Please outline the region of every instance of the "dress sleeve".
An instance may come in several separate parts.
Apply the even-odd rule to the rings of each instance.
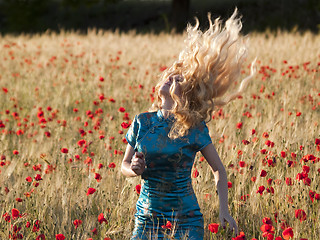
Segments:
[[[196,136],[196,142],[198,150],[199,151],[200,151],[209,144],[212,143],[211,136],[210,138],[208,127],[207,127],[205,122],[202,122],[199,127],[197,132],[199,133]]]
[[[130,126],[128,131],[125,137],[128,143],[134,148],[135,148],[137,136],[139,128],[139,124],[138,122],[137,115],[136,115],[133,121]]]

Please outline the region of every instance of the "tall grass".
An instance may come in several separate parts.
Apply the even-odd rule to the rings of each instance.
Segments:
[[[134,187],[140,183],[140,178],[125,178],[119,171],[125,148],[124,135],[128,131],[120,126],[122,122],[129,123],[135,114],[148,110],[152,103],[153,89],[162,70],[173,62],[183,45],[183,35],[138,35],[133,32],[128,34],[113,33],[93,30],[86,35],[68,32],[57,35],[53,33],[39,35],[1,36],[0,41],[0,233],[0,239],[7,239],[15,234],[23,234],[23,239],[35,239],[42,234],[48,239],[54,239],[57,234],[62,234],[68,239],[104,239],[129,239],[133,228],[135,205],[138,195]],[[320,232],[318,195],[320,178],[319,147],[315,142],[319,139],[320,99],[320,36],[309,33],[302,34],[282,32],[272,33],[260,34],[251,33],[250,38],[250,53],[246,64],[243,68],[243,78],[249,73],[249,63],[254,57],[258,57],[258,73],[243,96],[222,109],[217,110],[208,125],[213,141],[226,168],[232,186],[229,190],[229,204],[231,215],[237,220],[239,229],[245,233],[247,239],[264,239],[261,228],[263,218],[269,217],[274,227],[274,237],[280,236],[289,225],[293,229],[294,239],[318,239]],[[219,223],[218,201],[213,174],[205,162],[198,154],[194,166],[200,173],[198,177],[193,179],[193,186],[205,220],[205,239],[231,239],[232,234],[220,227],[216,235],[207,230],[210,223]],[[302,165],[309,166],[310,187],[307,180],[296,180],[297,174],[303,172]],[[303,222],[294,216],[297,209],[305,210],[306,218]],[[98,217],[101,212],[106,220],[99,224]],[[87,195],[88,188],[95,188],[97,192]],[[260,186],[266,187],[262,194],[256,193]],[[293,185],[286,185],[286,178],[292,178]],[[73,220],[82,220],[81,224],[76,228]],[[310,190],[315,192],[313,203],[309,195]],[[266,177],[260,177],[261,170],[268,172]],[[15,219],[12,209],[20,211]],[[274,143],[273,147],[265,145],[268,140]],[[307,154],[311,160],[300,161]],[[42,180],[35,180],[36,174],[40,174]],[[61,148],[66,148],[69,153],[62,153]],[[32,177],[31,182],[26,181],[27,176]],[[103,178],[98,181],[96,172]],[[85,139],[84,146],[78,142]],[[261,149],[266,149],[266,154],[261,153]],[[41,223],[37,228],[36,219]],[[13,226],[22,227],[19,231]],[[246,146],[242,140],[248,141]]]

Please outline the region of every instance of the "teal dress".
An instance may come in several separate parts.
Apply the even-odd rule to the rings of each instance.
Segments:
[[[202,240],[204,234],[203,217],[192,187],[191,172],[196,153],[212,142],[205,122],[202,122],[197,126],[189,130],[189,134],[180,139],[172,140],[168,138],[168,134],[173,123],[174,119],[172,115],[168,118],[164,118],[160,110],[157,112],[150,112],[136,115],[126,135],[127,141],[135,150],[144,154],[146,163],[146,168],[142,176],[141,191],[136,205],[135,224],[132,239],[174,239],[183,239]],[[173,227],[164,227],[169,220]]]

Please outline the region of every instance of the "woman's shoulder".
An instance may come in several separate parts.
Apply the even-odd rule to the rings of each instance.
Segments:
[[[145,126],[143,127],[147,127],[153,124],[156,120],[157,116],[157,112],[145,112],[138,114],[135,116],[135,120],[133,121],[135,121],[140,125]]]
[[[157,114],[156,110],[155,112],[144,112],[137,115],[136,116],[137,119],[140,120],[147,120],[152,118],[156,116]]]
[[[205,121],[202,121],[198,123],[193,127],[189,130],[189,134],[192,136],[198,136],[205,135],[209,134],[209,130]]]
[[[198,123],[193,127],[193,129],[203,131],[201,130],[207,129],[207,125],[205,121],[202,121]]]

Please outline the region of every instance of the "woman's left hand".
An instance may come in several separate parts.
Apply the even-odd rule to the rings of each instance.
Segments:
[[[222,227],[225,228],[225,222],[226,220],[229,224],[230,229],[232,232],[234,229],[237,236],[239,234],[238,231],[237,225],[235,221],[231,215],[227,212],[225,211],[221,211],[220,209],[219,217],[221,224]]]

